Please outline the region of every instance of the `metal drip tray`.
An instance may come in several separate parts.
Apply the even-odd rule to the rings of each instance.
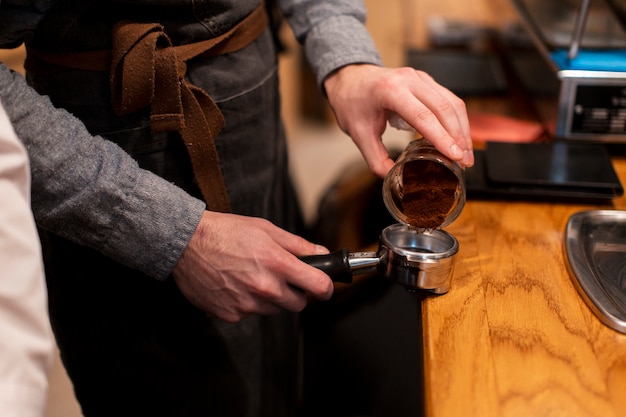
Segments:
[[[577,213],[571,216],[567,225],[565,237],[565,247],[567,259],[572,277],[580,293],[602,322],[619,332],[626,333],[626,211],[612,210],[594,210]]]

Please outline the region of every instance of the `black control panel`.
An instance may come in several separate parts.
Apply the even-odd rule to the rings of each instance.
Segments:
[[[576,134],[626,134],[626,86],[577,85],[576,91],[572,109],[570,132]]]

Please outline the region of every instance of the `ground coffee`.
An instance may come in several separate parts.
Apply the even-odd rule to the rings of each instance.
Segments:
[[[413,160],[405,163],[403,169],[402,177],[403,193],[401,202],[403,211],[407,218],[407,222],[410,226],[420,229],[435,229],[441,226],[446,219],[455,202],[459,181],[455,174],[449,169],[436,161],[426,160]]]

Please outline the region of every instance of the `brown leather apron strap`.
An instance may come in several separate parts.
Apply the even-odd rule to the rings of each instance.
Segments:
[[[178,131],[188,151],[196,179],[209,210],[230,212],[230,203],[219,165],[218,157],[214,140],[224,125],[224,119],[218,107],[208,94],[185,79],[186,61],[201,55],[218,55],[236,51],[250,44],[261,35],[268,25],[268,19],[263,2],[259,7],[233,28],[221,36],[192,44],[174,46],[160,24],[128,22],[120,22],[114,26],[112,52],[100,51],[60,54],[29,50],[31,69],[36,70],[41,68],[41,60],[48,64],[94,71],[110,70],[110,79],[113,107],[117,114],[124,115],[151,106],[151,127],[154,132]],[[103,68],[102,61],[110,63],[110,68]]]

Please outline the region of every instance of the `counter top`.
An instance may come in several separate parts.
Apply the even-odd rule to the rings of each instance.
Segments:
[[[606,326],[593,313],[579,294],[569,274],[564,249],[564,235],[568,218],[578,211],[598,209],[626,209],[626,197],[619,197],[609,206],[469,200],[459,218],[447,230],[458,238],[460,246],[450,291],[442,296],[429,297],[422,302],[426,416],[437,417],[478,416],[482,417],[543,416],[626,416],[626,336]],[[616,158],[613,163],[622,183],[626,185],[626,158]]]

